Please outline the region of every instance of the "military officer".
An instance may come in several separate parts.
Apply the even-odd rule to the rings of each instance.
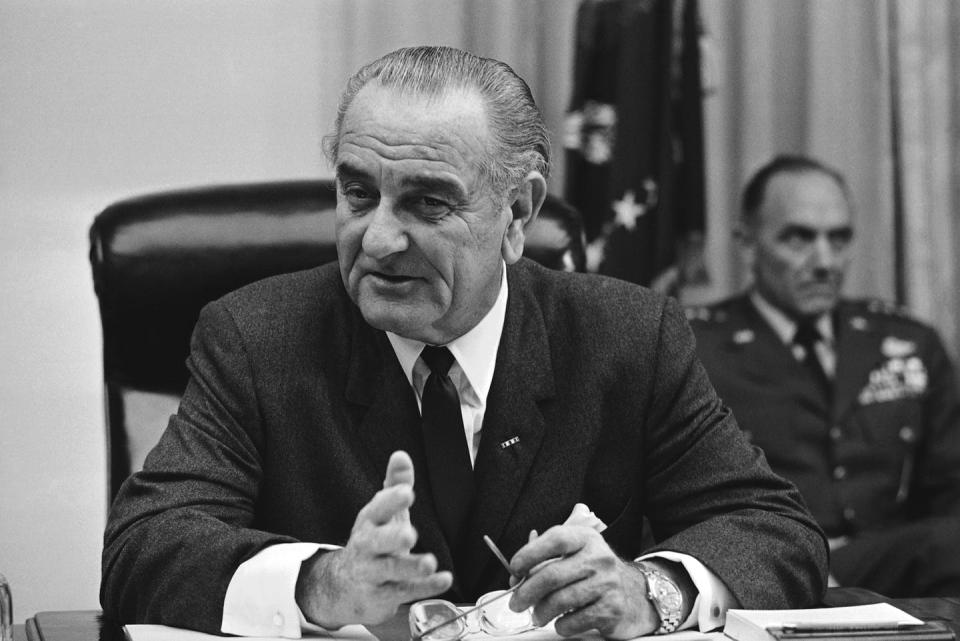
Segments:
[[[805,157],[781,155],[760,169],[745,188],[738,235],[743,256],[754,277],[750,291],[708,307],[687,310],[697,338],[697,351],[719,393],[755,444],[763,448],[773,469],[795,482],[831,541],[831,576],[840,585],[859,586],[897,597],[960,594],[960,403],[955,372],[935,330],[880,301],[841,300],[840,291],[849,262],[853,230],[850,197],[842,175],[817,160]]]

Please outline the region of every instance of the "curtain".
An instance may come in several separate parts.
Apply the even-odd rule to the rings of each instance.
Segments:
[[[954,0],[895,0],[889,5],[890,47],[893,80],[894,130],[896,136],[895,181],[899,194],[897,201],[898,229],[902,236],[898,281],[901,297],[909,309],[941,329],[955,356],[960,352],[960,290],[960,176],[960,8]]]
[[[704,57],[705,84],[715,87],[705,102],[708,223],[707,260],[713,281],[707,286],[685,288],[681,298],[694,305],[740,291],[748,282],[729,232],[737,216],[742,185],[756,168],[777,153],[804,153],[820,158],[845,173],[853,195],[856,242],[845,293],[854,297],[876,297],[905,304],[910,313],[936,326],[955,357],[960,351],[960,293],[960,234],[958,216],[960,173],[960,8],[954,0],[844,0],[700,0],[708,37]]]

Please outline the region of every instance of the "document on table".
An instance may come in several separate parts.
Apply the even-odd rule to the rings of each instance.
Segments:
[[[153,624],[131,624],[123,627],[129,641],[224,641],[224,637],[185,629]],[[463,641],[512,641],[560,641],[564,638],[557,634],[551,626],[511,636],[494,637],[481,633],[467,635]],[[303,639],[332,639],[348,641],[378,641],[378,637],[361,625],[348,625],[340,629],[323,634],[307,633],[303,634]],[[703,633],[698,631],[685,630],[665,635],[638,637],[638,639],[656,639],[656,641],[730,641],[720,632]],[[596,633],[576,636],[579,641],[602,641],[603,637]],[[279,641],[281,637],[236,637],[240,639],[254,641]],[[385,639],[381,641],[403,641],[400,639]]]
[[[131,641],[224,641],[225,637],[186,629],[154,624],[129,624],[124,626],[126,637]],[[378,641],[377,637],[361,625],[348,625],[338,630],[325,633],[303,633],[303,639],[335,639],[347,641]],[[282,637],[236,637],[234,638],[254,641],[278,641]]]

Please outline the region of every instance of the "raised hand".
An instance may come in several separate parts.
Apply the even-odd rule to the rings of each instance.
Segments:
[[[346,546],[336,551],[321,551],[303,563],[295,592],[297,602],[307,619],[328,629],[334,629],[350,623],[376,624],[392,617],[400,604],[429,597],[445,591],[452,585],[452,574],[446,571],[437,572],[437,559],[431,554],[415,554],[411,551],[417,540],[417,533],[410,521],[409,510],[414,500],[414,471],[411,459],[405,452],[397,451],[389,459],[383,488],[358,513]]]

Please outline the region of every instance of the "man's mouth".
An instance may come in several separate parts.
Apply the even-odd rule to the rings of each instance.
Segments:
[[[401,284],[413,281],[416,277],[398,274],[393,274],[377,271],[368,273],[379,281],[394,284]]]

